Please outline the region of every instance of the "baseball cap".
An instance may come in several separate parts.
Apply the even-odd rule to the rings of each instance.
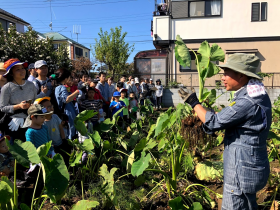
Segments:
[[[35,65],[35,69],[37,69],[45,65],[47,66],[47,65],[46,61],[42,60],[38,60],[37,62],[36,60],[34,67]]]
[[[120,92],[116,91],[115,93],[114,91],[113,97],[120,97],[120,95],[121,97]]]
[[[151,81],[154,81],[152,80],[154,79],[150,78]]]
[[[35,64],[33,63],[31,63],[30,65],[29,63],[28,70],[33,69],[35,68]]]
[[[39,104],[44,100],[46,100],[50,101],[52,99],[49,97],[42,97],[44,98],[39,98],[35,100],[34,104]]]

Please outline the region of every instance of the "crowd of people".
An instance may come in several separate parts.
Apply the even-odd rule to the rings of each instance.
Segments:
[[[107,118],[110,118],[121,109],[118,125],[124,127],[126,123],[129,123],[137,118],[138,103],[144,105],[145,99],[150,99],[151,103],[157,108],[161,108],[163,91],[163,87],[160,80],[157,80],[155,85],[152,78],[144,78],[140,80],[136,77],[122,75],[119,81],[115,82],[113,77],[107,77],[106,73],[100,72],[95,78],[91,78],[87,71],[78,72],[71,72],[65,68],[60,68],[51,75],[49,75],[48,65],[43,59],[29,65],[14,58],[8,60],[4,63],[0,63],[0,143],[7,135],[12,145],[16,139],[32,142],[36,148],[52,140],[52,146],[49,152],[50,157],[59,152],[66,159],[67,155],[64,151],[68,151],[69,147],[66,139],[74,139],[83,137],[75,130],[74,121],[79,112],[86,110],[93,110],[98,113],[86,122],[88,129],[92,129]]]

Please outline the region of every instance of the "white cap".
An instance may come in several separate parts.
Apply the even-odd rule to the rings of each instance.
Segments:
[[[154,81],[152,80],[154,79],[150,78],[151,81]]]
[[[139,83],[139,81],[138,77],[135,77],[135,84]]]
[[[37,69],[43,66],[44,65],[46,65],[47,67],[47,65],[46,61],[42,60],[38,60],[40,61],[36,61],[35,64],[35,69]]]

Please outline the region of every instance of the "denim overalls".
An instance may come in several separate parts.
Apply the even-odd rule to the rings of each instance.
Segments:
[[[266,142],[272,120],[271,103],[268,95],[267,94],[252,98],[247,94],[247,86],[243,86],[236,94],[231,104],[220,112],[216,114],[212,112],[207,112],[206,117],[206,121],[204,125],[204,130],[209,133],[225,129],[224,145],[225,147],[223,156],[224,162],[224,184],[222,209],[243,210],[248,209],[252,210],[257,209],[256,196],[257,191],[261,190],[266,184],[269,176],[270,170],[267,153]]]

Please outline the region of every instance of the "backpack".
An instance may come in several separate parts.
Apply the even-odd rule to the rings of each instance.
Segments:
[[[63,110],[60,110],[55,96],[55,88],[53,88],[51,93],[49,97],[52,99],[50,101],[53,106],[54,110],[54,114],[61,115],[59,114],[64,113],[65,104],[63,104],[62,109]],[[37,91],[37,96],[41,91],[41,87],[42,85],[36,78],[35,81],[39,89]],[[52,80],[48,79],[47,80],[44,84],[46,84]]]

